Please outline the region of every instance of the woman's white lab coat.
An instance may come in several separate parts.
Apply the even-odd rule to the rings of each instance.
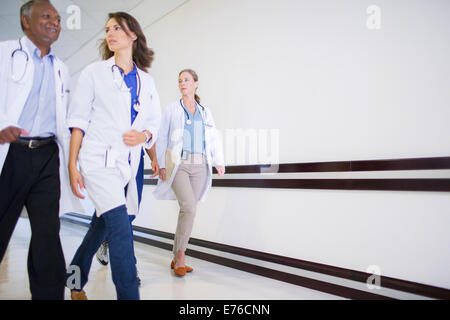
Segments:
[[[85,68],[80,75],[76,90],[68,110],[67,123],[68,127],[81,129],[85,132],[78,158],[80,169],[87,192],[95,207],[98,216],[125,203],[129,215],[136,215],[139,211],[136,176],[141,156],[142,147],[151,148],[157,138],[161,115],[159,97],[152,78],[149,74],[139,69],[138,70],[141,81],[140,100],[140,110],[132,126],[131,123],[131,95],[122,77],[114,77],[112,69],[115,63],[115,57],[108,60],[94,63]],[[133,129],[140,132],[147,130],[152,133],[152,139],[143,145],[132,147],[125,145],[123,141],[123,134]],[[124,189],[128,184],[127,195],[125,198]]]
[[[181,156],[183,144],[183,136],[185,120],[185,114],[180,101],[176,101],[166,107],[163,116],[159,133],[159,137],[156,143],[156,150],[158,162],[160,168],[166,168],[166,182],[159,179],[154,194],[155,198],[161,200],[175,200],[176,196],[171,187],[181,161]],[[222,145],[211,111],[206,107],[200,105],[199,108],[205,128],[205,148],[208,167],[208,176],[200,200],[203,202],[212,185],[212,167],[220,165],[224,167],[224,159]]]
[[[25,42],[25,36],[21,40],[23,50],[27,53],[29,58],[23,78],[17,82],[13,81],[11,71],[12,56],[13,51],[20,48],[18,40],[0,42],[0,131],[10,126],[14,126],[19,127],[18,122],[23,109],[32,87],[34,75],[34,66],[32,60],[32,52],[29,52]],[[69,94],[70,76],[68,70],[64,63],[59,59],[56,56],[53,61],[55,85],[56,97],[56,132],[57,142],[59,149],[61,197],[60,200],[60,215],[67,213],[85,213],[85,210],[79,199],[74,196],[71,190],[69,181],[67,165],[70,140],[70,134],[65,122]],[[4,144],[0,146],[0,171],[1,173],[9,148],[9,144]],[[17,70],[25,67],[25,59],[20,58],[21,53],[17,53],[16,63],[20,64]]]

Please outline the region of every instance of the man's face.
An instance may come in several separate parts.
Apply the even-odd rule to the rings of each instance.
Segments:
[[[24,16],[22,19],[25,27],[26,33],[32,41],[34,40],[40,43],[50,45],[58,39],[61,29],[61,18],[57,11],[50,3],[38,1],[34,4],[32,8],[31,17]]]

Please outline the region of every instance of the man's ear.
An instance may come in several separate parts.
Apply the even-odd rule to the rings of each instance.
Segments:
[[[24,30],[25,31],[29,29],[30,29],[30,20],[29,22],[30,18],[28,16],[24,15],[22,17],[21,15],[21,20]]]

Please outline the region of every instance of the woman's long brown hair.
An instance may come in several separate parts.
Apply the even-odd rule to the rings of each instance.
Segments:
[[[133,44],[133,60],[136,64],[138,68],[147,72],[149,68],[150,68],[154,58],[154,51],[147,46],[147,41],[145,36],[140,25],[136,19],[128,13],[122,12],[117,12],[115,13],[109,13],[108,17],[108,21],[111,19],[115,19],[122,29],[129,35],[128,30],[135,33],[137,37]],[[105,38],[101,43],[99,47],[101,55],[103,60],[106,60],[114,56],[114,52],[110,51],[107,42]]]

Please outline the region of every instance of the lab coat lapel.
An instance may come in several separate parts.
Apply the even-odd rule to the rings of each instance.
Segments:
[[[66,115],[66,108],[62,107],[66,105],[64,99],[68,98],[67,97],[67,92],[65,92],[66,88],[64,88],[64,76],[60,60],[55,56],[53,62],[54,75],[55,85],[56,109],[56,114],[57,122],[56,120],[57,128],[57,135],[68,135],[68,132],[65,132],[65,124],[64,126]]]
[[[25,85],[25,86],[29,86],[31,91],[31,87],[33,80],[34,71],[33,56],[33,52],[30,52],[28,47],[26,44],[27,39],[25,35],[24,37],[22,37],[20,41],[21,41],[23,50],[27,53],[28,57],[28,66],[24,77]]]
[[[120,90],[119,92],[120,98],[120,108],[121,114],[123,114],[125,120],[120,121],[120,123],[124,125],[123,126],[124,132],[129,130],[131,126],[131,94],[126,86],[125,82],[122,79],[124,87],[127,88],[127,91],[123,90],[124,91]]]
[[[115,105],[113,111],[117,116],[116,118],[120,126],[120,131],[125,132],[129,130],[131,123],[131,108],[130,110],[131,102],[131,95],[129,91],[123,78],[117,79],[114,78],[113,70],[112,69],[115,64],[115,60],[114,56],[106,60],[107,73],[118,98],[117,101],[117,105]]]
[[[185,122],[185,115],[183,110],[183,106],[181,105],[181,101],[179,102],[180,108],[178,108],[179,126],[179,127],[181,130],[181,141],[183,138]]]
[[[149,103],[151,102],[147,100],[152,98],[150,97],[149,97],[145,94],[147,93],[146,88],[145,78],[143,74],[144,71],[143,71],[138,68],[137,69],[138,74],[137,77],[138,77],[137,82],[139,86],[139,78],[141,81],[140,95],[138,98],[140,102],[141,107],[132,125],[133,130],[134,129],[138,128],[141,126],[142,122],[146,117],[147,111],[144,107],[145,106]]]
[[[28,49],[25,42],[27,37],[22,37],[20,41],[21,41],[22,45],[22,49],[27,53],[28,57],[28,62],[25,74],[22,80],[18,83],[11,80],[9,84],[11,86],[9,90],[9,94],[8,100],[12,102],[8,103],[13,107],[9,108],[14,114],[10,115],[10,117],[17,120],[14,122],[17,122],[23,110],[24,106],[32,87],[34,74],[34,66],[32,58],[32,53]]]

